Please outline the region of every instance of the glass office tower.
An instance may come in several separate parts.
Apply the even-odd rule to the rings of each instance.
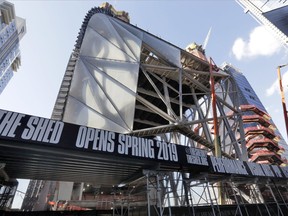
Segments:
[[[288,1],[284,0],[236,0],[244,9],[246,13],[248,13],[253,17],[260,23],[265,26],[283,43],[286,48],[288,48],[288,26],[287,28],[288,22],[287,16],[288,8]]]
[[[13,73],[17,70],[20,65],[21,61],[19,45],[19,42],[26,33],[26,24],[24,19],[15,16],[15,11],[13,3],[1,0],[0,3],[0,62],[0,94],[2,92],[10,80],[13,76]]]

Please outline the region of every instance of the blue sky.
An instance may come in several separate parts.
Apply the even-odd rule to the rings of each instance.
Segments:
[[[213,27],[206,50],[207,56],[211,56],[216,64],[220,65],[224,62],[230,63],[240,70],[247,78],[262,102],[272,117],[283,136],[287,140],[277,79],[276,66],[287,63],[287,53],[275,39],[249,15],[244,13],[243,9],[234,0],[179,0],[155,1],[151,0],[143,1],[114,0],[109,2],[118,10],[125,10],[129,13],[132,24],[184,49],[188,44],[195,42],[199,44],[203,43],[210,27]],[[51,114],[67,63],[74,46],[80,27],[85,15],[92,7],[100,5],[103,1],[87,0],[82,1],[72,0],[47,1],[11,0],[15,7],[16,15],[26,19],[27,32],[20,44],[22,64],[18,71],[0,96],[0,108],[13,111],[50,118]],[[282,71],[284,86],[287,87],[288,79],[288,67]],[[18,194],[14,207],[18,207],[22,199]],[[18,190],[24,191],[26,185],[22,180]]]

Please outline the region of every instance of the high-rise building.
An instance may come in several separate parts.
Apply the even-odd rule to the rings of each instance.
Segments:
[[[21,63],[20,59],[21,59],[20,55],[19,42],[26,33],[26,24],[24,19],[17,17],[16,18],[14,6],[12,3],[2,0],[0,3],[0,13],[1,11],[0,20],[0,93],[2,92],[12,77],[14,72],[17,70]]]
[[[6,86],[10,79],[12,78],[13,74],[18,68],[20,64],[20,55],[19,42],[26,32],[26,27],[25,20],[16,16],[15,13],[14,5],[9,2],[4,0],[0,0],[0,95]],[[19,182],[15,179],[10,179],[9,182],[0,185],[0,209],[7,209],[11,208],[14,196]],[[1,172],[0,176],[3,176],[2,169],[5,165],[1,163]]]
[[[243,119],[246,143],[247,148],[249,156],[249,160],[253,162],[269,164],[279,164],[286,163],[286,159],[288,158],[288,147],[285,141],[277,128],[270,117],[264,106],[253,89],[246,77],[236,68],[229,64],[225,63],[222,66],[223,70],[230,74],[234,79],[238,89],[240,104],[240,106],[243,112]],[[282,152],[283,154],[281,158]]]
[[[269,30],[286,46],[284,47],[288,47],[288,26],[287,28],[288,22],[287,18],[288,6],[288,1],[284,0],[236,0],[244,9],[246,13],[248,13],[253,17],[261,24],[266,26],[268,30]]]

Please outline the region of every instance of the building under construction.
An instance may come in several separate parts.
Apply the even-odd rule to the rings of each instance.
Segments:
[[[279,152],[280,148],[274,139],[273,132],[267,131],[271,125],[264,112],[252,106],[241,106],[237,86],[233,77],[214,63],[212,58],[207,58],[203,49],[195,44],[184,50],[129,23],[128,13],[116,13],[109,4],[104,6],[92,8],[85,17],[67,67],[54,108],[52,119],[47,119],[1,110],[0,159],[6,163],[5,170],[9,178],[20,178],[41,180],[41,187],[31,187],[31,191],[37,192],[37,196],[45,199],[45,210],[72,211],[80,210],[92,215],[253,215],[288,215],[288,200],[287,185],[288,171]],[[271,151],[271,155],[256,155],[254,150],[258,148]],[[260,129],[245,127],[247,123],[259,123]],[[29,216],[38,212],[24,212]],[[247,117],[243,112],[254,113]],[[24,201],[29,199],[28,192]]]

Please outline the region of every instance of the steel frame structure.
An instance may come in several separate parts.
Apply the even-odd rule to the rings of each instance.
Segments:
[[[263,215],[275,216],[273,215],[282,216],[287,215],[288,211],[288,191],[286,188],[287,180],[275,182],[271,179],[265,179],[252,178],[215,176],[204,173],[200,175],[183,175],[183,173],[174,173],[151,170],[143,170],[144,177],[132,183],[124,189],[118,188],[114,195],[114,201],[108,198],[97,202],[89,201],[83,201],[87,207],[97,206],[100,210],[99,206],[108,206],[112,208],[111,215],[116,216],[121,215],[125,216],[137,214],[146,215],[173,215],[177,214],[198,216],[207,215],[211,216],[222,215],[239,215],[243,216],[254,215],[265,216]],[[226,201],[225,205],[219,205],[218,198],[219,186],[218,181],[221,181],[221,192]],[[80,205],[81,201],[69,201],[71,205]]]
[[[237,160],[247,160],[247,155],[241,111],[239,107],[237,91],[232,78],[226,73],[217,67],[213,61],[208,61],[203,53],[198,49],[190,51],[183,50],[153,35],[127,23],[117,20],[110,11],[99,8],[93,8],[86,16],[82,25],[75,48],[67,67],[53,113],[52,118],[78,124],[83,124],[83,117],[87,118],[87,126],[100,128],[142,137],[148,137],[176,144],[205,149],[209,155],[224,157]],[[148,206],[147,215],[172,215],[174,207],[186,207],[187,211],[186,215],[202,215],[219,215],[226,208],[235,215],[249,215],[250,208],[245,205],[260,204],[265,206],[265,210],[257,208],[259,215],[269,214],[275,208],[269,208],[269,203],[258,192],[264,187],[268,188],[279,210],[278,215],[283,215],[287,210],[287,200],[282,197],[280,203],[271,187],[279,188],[276,184],[258,182],[258,179],[242,179],[224,178],[220,176],[210,176],[204,173],[199,176],[182,171],[173,173],[162,172],[151,170],[144,173],[146,184],[142,176],[140,180],[126,184],[133,189],[124,199],[130,196],[136,186],[146,191],[147,199],[143,204]],[[128,215],[133,205],[123,200],[120,210],[114,206],[113,215]],[[117,71],[135,78],[132,83],[125,87],[125,81],[117,73],[113,73],[115,68],[124,68],[123,64],[130,69]],[[112,93],[108,87],[109,82],[115,84],[114,88],[127,94],[121,96],[131,102],[124,106],[116,92]],[[125,59],[111,54],[116,46],[115,54],[121,51]],[[225,205],[218,205],[220,195],[225,199]],[[205,209],[201,210],[201,206],[210,206],[210,214]],[[90,47],[100,46],[98,53]],[[81,82],[83,86],[79,86],[79,78],[90,82]],[[100,118],[103,127],[95,125]],[[83,92],[87,92],[88,88],[91,94],[83,96]],[[97,42],[101,44],[109,43],[102,48]],[[130,40],[135,40],[132,48]],[[109,25],[109,30],[102,26]],[[213,145],[216,140],[219,146]],[[95,42],[90,40],[96,36]],[[82,88],[82,96],[78,93]],[[219,147],[219,155],[215,154]],[[79,118],[74,117],[76,113]]]

